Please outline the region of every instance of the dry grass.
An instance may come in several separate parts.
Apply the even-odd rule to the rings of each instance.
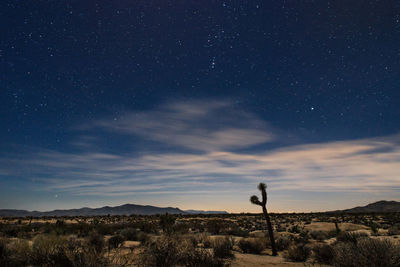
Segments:
[[[175,224],[188,226],[170,234],[181,240],[174,243],[176,250],[167,248],[167,252],[174,252],[172,259],[181,258],[177,264],[189,266],[220,266],[228,264],[236,266],[309,266],[329,261],[331,250],[340,251],[344,258],[357,253],[362,248],[348,248],[357,244],[359,237],[375,240],[385,240],[399,245],[398,235],[388,235],[390,229],[390,234],[395,234],[396,224],[400,223],[400,217],[396,215],[347,215],[334,217],[330,215],[318,214],[289,214],[271,215],[272,222],[276,229],[276,241],[279,246],[279,257],[272,257],[266,232],[266,225],[261,215],[238,215],[206,215],[176,216]],[[33,218],[30,225],[28,218],[0,218],[0,235],[6,244],[2,253],[0,247],[0,266],[4,266],[4,260],[18,262],[19,266],[29,265],[33,255],[40,256],[48,253],[40,254],[38,236],[52,236],[53,240],[49,239],[42,242],[41,249],[53,249],[62,240],[74,239],[76,243],[67,253],[66,257],[73,257],[78,263],[90,258],[90,253],[82,254],[81,251],[86,251],[92,238],[93,247],[97,247],[97,252],[100,257],[102,266],[141,266],[140,257],[145,253],[151,256],[153,252],[149,253],[148,244],[160,240],[162,250],[164,241],[157,216],[100,216],[96,217]],[[304,258],[305,262],[288,261],[283,256],[290,252],[294,255],[301,250],[296,250],[301,243],[306,243],[309,248],[319,247],[314,249],[312,254]],[[386,256],[385,251],[393,251],[387,248],[373,253],[373,245],[367,250],[375,256],[371,257]],[[121,236],[125,238],[115,246],[106,245],[113,236]],[[240,242],[250,241],[246,249],[240,249]],[[336,233],[335,221],[339,221],[341,234]],[[227,243],[223,240],[232,233],[236,233]],[[376,225],[376,232],[371,231],[371,225]],[[91,237],[93,232],[99,233],[97,238]],[[64,258],[62,253],[51,256]],[[211,235],[216,229],[219,235]],[[63,244],[59,250],[64,251]],[[94,263],[97,257],[92,257]],[[84,266],[77,264],[72,266]]]

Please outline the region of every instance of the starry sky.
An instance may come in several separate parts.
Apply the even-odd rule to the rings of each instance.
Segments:
[[[376,1],[294,1],[196,1],[192,0],[86,1],[3,0],[0,4],[0,64],[0,208],[47,210],[58,208],[96,207],[130,203],[237,212],[258,211],[249,201],[249,196],[257,192],[257,184],[264,181],[268,186],[270,211],[320,211],[351,207],[383,199],[400,200],[400,3],[394,0]]]

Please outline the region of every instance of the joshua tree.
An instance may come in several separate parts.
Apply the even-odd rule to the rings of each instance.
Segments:
[[[250,200],[252,204],[258,205],[262,207],[263,212],[265,219],[267,223],[268,231],[270,239],[272,250],[272,254],[273,256],[277,256],[277,249],[276,249],[272,226],[269,215],[266,208],[267,198],[266,187],[267,187],[264,183],[260,183],[257,188],[261,191],[262,195],[262,203],[256,195],[251,196]]]
[[[176,217],[172,216],[174,215],[169,215],[167,211],[165,214],[166,215],[160,215],[160,221],[159,223],[162,228],[164,233],[169,234],[171,234],[173,231],[173,226],[175,223]]]

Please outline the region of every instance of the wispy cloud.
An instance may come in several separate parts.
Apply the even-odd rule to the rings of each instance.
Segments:
[[[382,137],[312,144],[295,145],[253,153],[245,152],[235,149],[246,148],[267,142],[278,142],[279,138],[266,123],[253,114],[236,109],[231,102],[191,102],[164,106],[158,109],[136,114],[130,113],[116,121],[107,119],[99,120],[85,127],[85,137],[92,131],[105,130],[111,135],[123,135],[127,138],[142,138],[180,148],[182,150],[138,151],[130,153],[108,153],[89,150],[90,146],[77,152],[63,152],[51,150],[43,150],[14,158],[1,158],[0,176],[22,178],[33,181],[33,188],[79,195],[120,196],[134,194],[176,194],[214,193],[223,192],[233,194],[240,192],[254,191],[254,185],[261,181],[266,181],[272,190],[335,192],[371,192],[380,193],[400,191],[400,135]],[[86,137],[80,140],[90,139]]]
[[[155,110],[151,111],[126,114],[117,119],[107,119],[99,120],[92,124],[83,126],[84,129],[90,129],[97,128],[115,133],[128,134],[136,135],[146,139],[155,141],[166,144],[190,149],[200,151],[211,151],[228,150],[246,147],[272,141],[274,137],[267,123],[253,114],[239,109],[230,102],[218,101],[209,101],[205,102],[195,101],[196,102],[176,103],[162,106]]]

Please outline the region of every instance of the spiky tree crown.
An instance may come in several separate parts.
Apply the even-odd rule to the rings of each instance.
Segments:
[[[251,195],[250,201],[251,203],[256,205],[265,206],[267,201],[267,197],[266,190],[267,186],[265,185],[267,184],[261,183],[258,185],[258,189],[261,191],[262,195],[262,202],[260,201],[258,197],[254,195],[252,197]]]
[[[252,204],[259,205],[261,206],[262,204],[259,200],[257,196],[253,195],[254,196],[251,196],[250,200]]]
[[[264,183],[260,183],[258,186],[258,189],[261,191],[265,191],[267,187],[268,186]]]

